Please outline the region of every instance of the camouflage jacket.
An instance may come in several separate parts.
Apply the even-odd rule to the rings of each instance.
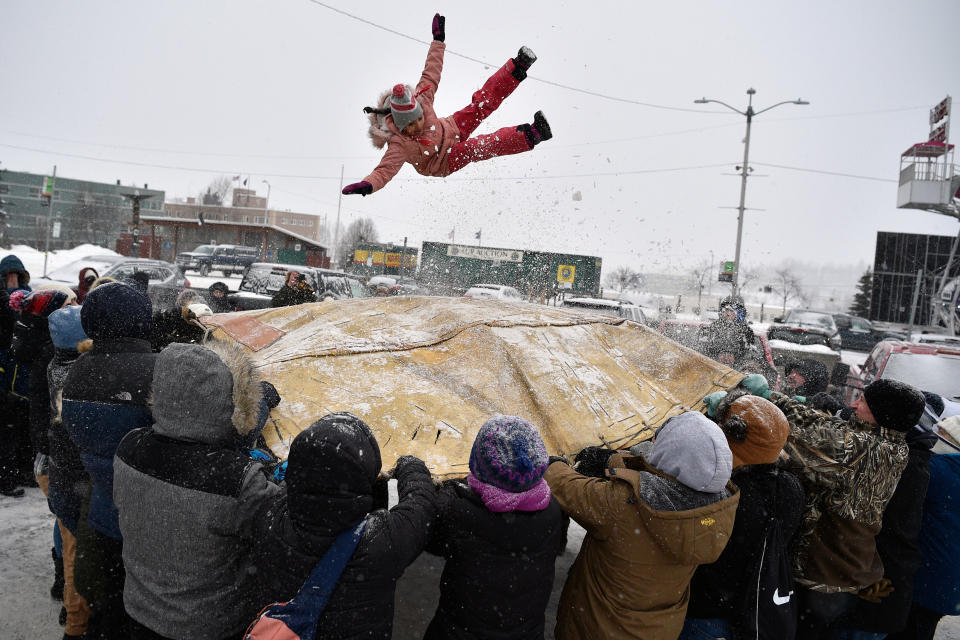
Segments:
[[[861,570],[851,570],[845,579],[857,583],[865,583],[867,574],[875,573],[876,567],[868,568],[875,553],[873,537],[880,527],[884,510],[894,491],[908,459],[908,450],[903,433],[866,423],[855,416],[846,421],[812,409],[778,392],[769,399],[785,413],[791,430],[785,449],[790,458],[786,466],[800,478],[806,494],[803,520],[794,544],[794,562],[799,578],[809,574],[810,565],[820,565],[805,558],[812,544],[818,548],[831,545],[857,545],[862,548],[863,558],[852,560],[851,566],[860,565]],[[828,540],[829,532],[836,531],[839,521],[844,521],[848,539],[851,531],[859,532],[861,540]],[[843,579],[824,579],[814,578],[814,582],[834,585]],[[822,517],[830,521],[825,530],[816,531]]]

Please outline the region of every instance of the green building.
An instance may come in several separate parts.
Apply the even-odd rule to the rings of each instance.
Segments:
[[[141,202],[142,215],[156,214],[163,210],[165,191],[119,185],[87,181],[58,176],[53,182],[51,192],[49,176],[0,169],[0,199],[7,218],[0,222],[2,245],[22,244],[41,249],[45,247],[48,224],[50,229],[49,246],[51,250],[67,248],[86,243],[112,248],[132,218],[131,201],[123,194],[149,196]]]
[[[551,296],[559,290],[575,294],[595,296],[599,294],[602,261],[601,257],[514,249],[505,249],[433,242],[423,242],[418,281],[439,293],[458,296],[475,283],[510,285],[531,298]]]

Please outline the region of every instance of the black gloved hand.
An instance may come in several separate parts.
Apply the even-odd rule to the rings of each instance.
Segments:
[[[416,456],[410,455],[404,455],[399,457],[393,469],[389,474],[389,478],[399,478],[408,467],[413,466],[421,466],[426,469],[424,462]]]
[[[444,42],[445,40],[445,17],[437,13],[434,17],[432,23],[432,31],[433,39],[437,41]]]
[[[591,446],[583,449],[575,456],[574,469],[583,475],[600,478],[604,478],[609,459],[616,451],[608,448],[597,446]]]
[[[281,397],[273,384],[267,381],[261,381],[261,388],[264,400],[271,409],[277,407],[281,401]]]

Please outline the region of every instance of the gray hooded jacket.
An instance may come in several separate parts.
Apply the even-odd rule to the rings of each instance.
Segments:
[[[249,361],[235,348],[212,345],[172,344],[157,356],[153,387],[153,428],[132,430],[121,442],[114,463],[114,496],[124,540],[123,557],[126,573],[123,604],[134,619],[162,636],[178,639],[238,637],[260,608],[250,595],[253,575],[249,542],[252,526],[279,488],[270,482],[261,464],[250,459],[236,444],[236,438],[255,427],[261,387]]]

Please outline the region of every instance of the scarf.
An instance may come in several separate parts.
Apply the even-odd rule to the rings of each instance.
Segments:
[[[549,504],[551,496],[551,491],[545,480],[541,478],[539,482],[526,491],[514,493],[480,481],[472,473],[467,476],[468,484],[481,498],[485,506],[492,512],[499,513],[514,511],[539,511],[545,509]]]

